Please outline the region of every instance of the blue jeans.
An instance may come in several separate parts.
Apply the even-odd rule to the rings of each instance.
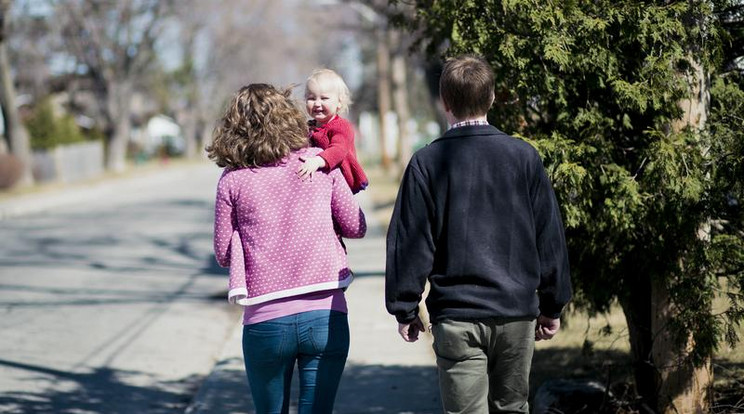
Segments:
[[[262,414],[287,414],[289,409],[290,386],[295,363],[299,370],[300,389],[298,414],[313,414],[332,413],[336,393],[348,354],[349,346],[349,330],[347,314],[329,310],[310,311],[244,326],[243,335],[243,349],[246,371],[257,413]]]

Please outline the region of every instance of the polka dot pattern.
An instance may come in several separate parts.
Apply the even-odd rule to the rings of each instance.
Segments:
[[[247,298],[254,304],[303,292],[339,287],[350,275],[345,253],[334,230],[333,221],[337,223],[341,236],[348,238],[362,238],[367,230],[364,215],[340,171],[336,168],[327,173],[318,170],[311,179],[302,181],[296,174],[301,164],[300,157],[316,155],[320,150],[316,148],[308,148],[289,154],[284,163],[273,166],[225,171],[219,181],[215,205],[214,248],[218,263],[225,268],[231,266],[230,289],[245,289]],[[241,249],[244,261],[235,261],[234,255],[241,255]],[[234,239],[240,246],[231,245]]]

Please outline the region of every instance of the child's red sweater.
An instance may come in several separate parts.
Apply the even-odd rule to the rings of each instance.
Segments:
[[[339,116],[335,116],[332,120],[323,125],[316,126],[315,121],[310,121],[310,138],[313,145],[324,150],[317,155],[324,159],[329,169],[340,168],[341,172],[353,193],[363,190],[368,184],[368,179],[357,159],[354,141],[354,129],[351,123]]]

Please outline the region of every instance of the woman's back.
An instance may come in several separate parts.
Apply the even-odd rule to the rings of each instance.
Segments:
[[[215,250],[218,262],[224,266],[230,265],[229,246],[233,228],[237,229],[241,238],[245,260],[246,281],[250,303],[258,303],[277,298],[324,289],[349,277],[346,255],[334,231],[334,220],[343,237],[362,237],[366,230],[364,218],[355,201],[347,184],[337,169],[329,173],[317,172],[310,180],[300,180],[295,173],[301,162],[300,158],[315,155],[319,149],[307,148],[292,152],[283,163],[257,168],[226,170],[218,184],[215,221]]]

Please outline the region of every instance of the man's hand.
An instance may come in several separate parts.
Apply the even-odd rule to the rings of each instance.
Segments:
[[[551,318],[541,315],[539,315],[536,322],[535,339],[537,341],[544,340],[548,340],[552,338],[558,331],[560,327],[560,318],[555,319]]]
[[[322,157],[316,156],[306,158],[299,158],[304,162],[299,169],[297,173],[301,179],[312,178],[313,173],[322,168],[326,166],[326,161]]]
[[[416,342],[419,338],[419,332],[424,332],[425,328],[423,323],[418,316],[412,322],[408,324],[398,323],[398,331],[401,337],[407,342]]]

